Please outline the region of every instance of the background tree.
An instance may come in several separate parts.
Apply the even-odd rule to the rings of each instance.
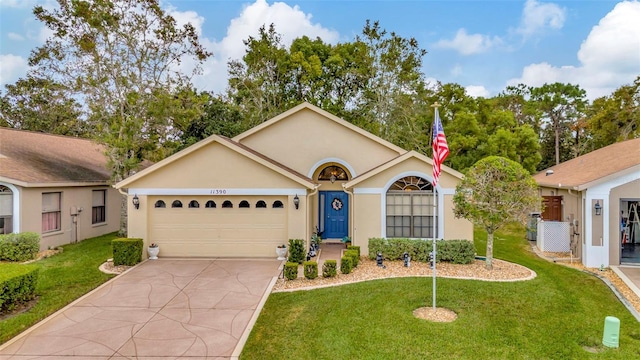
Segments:
[[[81,137],[88,137],[91,133],[88,124],[81,119],[81,106],[72,98],[67,97],[63,86],[45,78],[35,78],[30,76],[19,80],[14,84],[6,84],[6,91],[0,98],[0,125],[13,128],[62,135]]]
[[[544,152],[552,145],[542,145],[542,161],[539,170],[572,158],[576,156],[575,152],[571,153],[573,147],[579,149],[583,140],[579,133],[575,134],[575,142],[572,147],[570,139],[574,138],[571,133],[572,126],[579,120],[583,118],[587,103],[586,92],[577,85],[555,83],[553,84],[544,84],[543,86],[530,88],[531,101],[543,120],[543,126],[546,125],[543,130],[542,142],[548,144],[549,140],[553,139],[554,161],[551,154]]]
[[[640,76],[638,76],[632,84],[622,86],[616,90],[611,95],[599,98],[594,100],[587,113],[587,132],[591,137],[593,143],[589,150],[594,150],[617,142],[640,137]]]
[[[215,134],[229,137],[233,137],[248,129],[244,126],[242,116],[238,107],[226,101],[221,96],[209,94],[207,103],[204,107],[202,116],[198,119],[192,121],[182,135],[180,149],[185,148],[203,139]]]
[[[497,156],[490,156],[479,161],[471,167],[457,188],[453,199],[455,215],[469,220],[474,224],[487,230],[486,268],[491,269],[493,256],[493,234],[502,226],[510,222],[518,221],[524,224],[530,211],[539,208],[541,200],[538,194],[536,181],[518,162]]]
[[[174,18],[164,13],[157,0],[102,0],[80,1],[58,0],[58,7],[51,10],[36,5],[34,15],[54,33],[43,46],[33,50],[29,60],[35,77],[51,76],[56,83],[63,86],[69,97],[81,99],[87,121],[96,128],[95,139],[105,145],[113,180],[117,182],[130,175],[144,158],[158,159],[173,151],[177,132],[193,119],[199,117],[203,100],[191,89],[190,76],[200,70],[201,63],[210,55],[199,43],[195,28],[190,24],[179,27]],[[181,69],[183,59],[192,59],[195,65],[191,74],[185,74]],[[122,197],[121,232],[126,230],[126,198]]]

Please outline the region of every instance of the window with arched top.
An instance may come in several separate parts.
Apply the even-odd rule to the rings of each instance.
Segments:
[[[157,202],[156,200],[154,207],[157,208],[166,208],[166,203],[162,200],[158,200]]]
[[[345,181],[349,180],[346,171],[342,167],[335,165],[330,165],[321,170],[318,176],[318,180],[323,181],[331,181],[332,183],[336,181]]]
[[[223,208],[233,208],[233,203],[231,201],[227,200],[223,202],[222,207]]]
[[[182,208],[183,206],[182,202],[180,200],[176,200],[172,202],[172,206],[170,207],[175,208]]]
[[[386,194],[386,237],[431,238],[437,233],[437,210],[433,205],[438,203],[434,197],[432,184],[427,180],[421,177],[415,176],[408,176],[397,180],[391,185]],[[434,230],[434,217],[435,216],[436,227]]]
[[[206,202],[205,207],[206,208],[216,208],[217,206],[215,202],[211,200],[210,200]]]
[[[284,206],[282,202],[278,200],[274,201],[274,202],[272,206],[274,208],[283,208]]]
[[[199,208],[199,202],[195,200],[191,200],[193,201],[190,201],[188,207],[191,208]]]
[[[266,208],[267,206],[266,202],[262,200],[259,200],[256,204],[256,208]]]
[[[250,205],[248,201],[244,200],[239,203],[239,208],[250,208]]]

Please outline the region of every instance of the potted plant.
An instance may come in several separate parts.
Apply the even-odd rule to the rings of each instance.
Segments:
[[[281,244],[276,247],[277,260],[284,260],[286,259],[287,249],[285,244]]]
[[[158,259],[159,248],[158,244],[154,243],[151,243],[148,248],[147,251],[148,251],[149,259],[156,260],[154,259]]]
[[[350,237],[349,236],[345,236],[341,241],[345,244],[345,245],[347,249],[349,245],[350,246],[352,242]]]

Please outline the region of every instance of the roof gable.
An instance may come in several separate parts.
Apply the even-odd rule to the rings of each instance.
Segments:
[[[245,146],[225,137],[217,135],[213,135],[179,152],[120,182],[115,185],[116,189],[132,187],[137,182],[171,165],[180,161],[192,154],[198,151],[214,144],[218,144],[239,155],[272,170],[281,175],[293,181],[310,189],[314,187],[315,183],[311,179],[284,166]]]
[[[342,126],[347,129],[367,138],[379,144],[400,154],[405,153],[406,150],[370,133],[365,130],[322,109],[307,102],[303,102],[297,106],[290,109],[257,126],[250,129],[234,137],[233,140],[242,143],[244,139],[254,136],[263,130],[272,126],[278,123],[294,114],[305,110],[309,110],[314,112],[329,120],[334,122]]]
[[[0,127],[0,179],[25,187],[57,185],[64,184],[105,184],[109,182],[111,173],[107,168],[107,160],[104,147],[90,140],[66,136],[48,134]]]
[[[424,155],[412,150],[405,153],[387,162],[356,177],[345,184],[345,188],[351,188],[397,165],[407,161],[413,158],[417,159],[422,162],[429,164],[432,168],[433,164],[432,159]],[[441,168],[442,172],[461,180],[463,178],[463,174],[453,169],[443,165]]]
[[[559,188],[569,188],[581,190],[618,175],[640,167],[640,138],[619,142],[591,152],[546,169],[534,175],[534,178],[539,186]]]

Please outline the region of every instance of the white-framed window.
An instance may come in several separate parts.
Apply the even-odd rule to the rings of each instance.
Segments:
[[[13,218],[13,193],[8,187],[0,185],[0,234],[8,234],[12,232]]]
[[[391,186],[386,195],[386,237],[391,238],[397,237],[410,238],[432,238],[437,231],[433,226],[435,210],[435,203],[431,184],[425,179],[413,176],[409,176],[398,180]]]
[[[102,223],[106,222],[106,190],[92,190],[92,224]]]
[[[53,192],[49,193],[42,193],[42,231],[43,233],[61,230],[61,192]]]

